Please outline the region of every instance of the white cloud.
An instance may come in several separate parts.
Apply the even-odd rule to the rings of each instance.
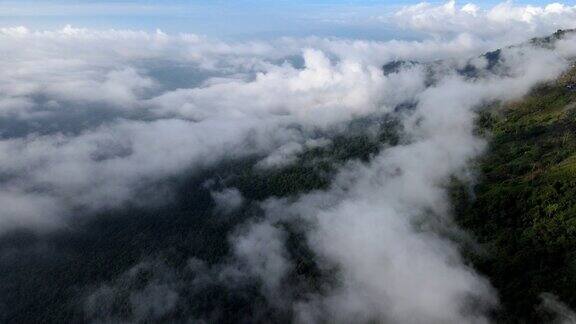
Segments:
[[[396,12],[392,20],[401,27],[424,32],[443,37],[444,36],[465,33],[488,39],[511,42],[516,42],[537,35],[542,35],[554,32],[558,29],[576,28],[576,6],[571,6],[559,3],[553,3],[541,6],[525,5],[517,5],[510,1],[503,2],[487,9],[481,9],[477,5],[470,3],[459,5],[455,0],[451,0],[441,4],[432,4],[424,2],[406,7]]]
[[[220,191],[215,191],[211,193],[214,200],[216,204],[216,210],[226,215],[237,210],[243,205],[244,199],[241,193],[238,189],[234,188],[227,188]]]
[[[284,245],[285,233],[280,229],[267,222],[258,222],[260,223],[250,224],[244,233],[242,232],[235,237],[232,242],[235,255],[241,260],[241,266],[246,268],[249,275],[255,276],[262,279],[264,295],[269,299],[272,304],[281,305],[287,302],[280,297],[284,294],[280,289],[282,283],[292,266],[291,262],[287,260],[287,253]]]
[[[490,285],[463,262],[457,246],[428,227],[441,226],[452,227],[444,184],[449,176],[461,173],[482,150],[485,143],[473,134],[474,109],[485,102],[518,98],[540,82],[553,79],[567,67],[567,59],[575,55],[574,37],[559,43],[557,51],[526,46],[503,50],[501,62],[507,73],[483,75],[479,80],[466,79],[456,74],[452,65],[444,65],[432,86],[427,87],[427,69],[418,64],[384,76],[380,65],[392,59],[423,60],[473,56],[511,36],[491,38],[504,28],[523,29],[521,36],[544,31],[555,16],[570,17],[572,8],[555,5],[539,9],[523,7],[502,18],[499,7],[486,12],[472,5],[460,7],[451,2],[438,6],[423,4],[405,9],[395,17],[410,27],[441,34],[465,30],[452,38],[410,42],[402,41],[376,42],[322,39],[285,39],[269,42],[228,43],[190,35],[171,36],[166,34],[116,30],[96,31],[69,27],[56,31],[31,31],[24,28],[0,29],[0,50],[5,53],[0,66],[5,73],[0,76],[0,117],[10,125],[23,124],[24,131],[3,133],[0,142],[0,202],[7,207],[0,211],[0,232],[23,226],[41,228],[63,225],[78,207],[91,211],[120,206],[127,202],[149,203],[152,197],[163,198],[162,191],[142,197],[141,189],[150,183],[213,165],[224,159],[258,155],[269,168],[286,163],[310,143],[310,134],[318,130],[328,130],[357,118],[392,112],[398,104],[418,102],[413,113],[400,116],[407,135],[401,145],[386,149],[367,164],[351,163],[341,170],[329,190],[310,193],[289,201],[266,201],[266,218],[250,222],[231,239],[239,268],[262,280],[264,293],[273,302],[282,301],[295,310],[301,321],[327,320],[345,323],[358,321],[483,323],[488,320],[484,311],[497,303]],[[284,245],[287,237],[280,223],[297,220],[310,227],[303,233],[319,264],[326,268],[337,267],[339,284],[324,293],[295,300],[280,288],[294,266]],[[143,317],[159,317],[173,309],[178,297],[171,286],[159,286],[132,296],[133,310]],[[165,63],[177,71],[192,67],[184,76],[199,79],[196,85],[167,86],[151,67]],[[237,208],[245,202],[238,191],[213,192],[213,197],[224,210]],[[466,312],[470,296],[480,304],[474,312]],[[495,28],[474,32],[479,26],[495,21]],[[76,119],[65,119],[77,112],[85,113]],[[46,121],[58,123],[55,132]]]
[[[568,61],[553,51],[528,47],[504,49],[502,63],[509,68],[507,76],[496,76],[478,80],[466,80],[459,75],[447,73],[436,84],[417,94],[418,104],[414,114],[405,120],[407,134],[413,140],[405,144],[386,149],[367,164],[350,164],[334,181],[330,190],[301,195],[295,203],[288,200],[270,200],[265,205],[268,212],[268,221],[275,225],[293,221],[298,224],[310,224],[305,232],[320,268],[338,268],[338,286],[306,301],[294,300],[294,306],[301,322],[316,322],[327,321],[339,323],[359,322],[440,323],[488,323],[489,319],[484,312],[497,304],[497,297],[487,281],[462,262],[457,245],[432,230],[439,227],[451,229],[450,208],[445,185],[451,175],[463,174],[470,160],[482,153],[485,143],[474,135],[474,109],[486,102],[494,100],[511,100],[521,97],[536,84],[555,79],[568,65]],[[572,50],[570,57],[576,55]],[[239,256],[245,258],[246,252]],[[269,278],[262,276],[264,282]]]

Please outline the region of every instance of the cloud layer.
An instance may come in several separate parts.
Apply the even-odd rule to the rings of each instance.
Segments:
[[[418,30],[438,36],[442,36],[463,33],[467,33],[484,38],[504,38],[511,40],[519,41],[529,35],[535,35],[539,36],[551,33],[559,29],[575,28],[576,7],[559,3],[551,3],[543,6],[523,5],[517,5],[510,1],[500,3],[488,9],[484,9],[477,5],[472,3],[460,5],[454,0],[450,0],[442,4],[431,4],[423,2],[419,4],[405,7],[394,14],[393,19],[398,25],[414,30]]]
[[[173,314],[195,320],[217,321],[226,317],[226,309],[204,309],[190,305],[208,289],[228,289],[233,297],[249,299],[244,290],[255,293],[263,311],[250,319],[264,321],[280,317],[302,323],[330,322],[487,323],[497,302],[497,292],[463,260],[459,245],[445,234],[467,236],[451,222],[446,186],[451,177],[469,178],[469,162],[481,154],[486,143],[474,133],[475,112],[488,103],[518,99],[540,83],[553,80],[565,70],[576,53],[575,37],[569,36],[547,48],[526,45],[504,48],[493,63],[478,55],[486,49],[572,23],[575,8],[557,4],[541,7],[516,7],[508,2],[485,11],[473,5],[458,6],[452,1],[440,6],[421,4],[400,10],[393,19],[404,26],[438,36],[418,42],[406,41],[377,42],[323,38],[283,39],[267,42],[225,42],[197,36],[120,30],[98,31],[68,27],[54,31],[32,31],[22,27],[0,28],[0,67],[4,72],[0,78],[0,234],[7,235],[17,228],[45,232],[63,228],[77,220],[124,207],[170,205],[172,194],[171,180],[201,173],[222,162],[252,159],[255,172],[293,165],[301,152],[326,145],[351,122],[393,115],[403,127],[399,145],[383,147],[367,161],[346,161],[325,190],[252,202],[236,188],[219,188],[216,176],[198,187],[209,190],[215,217],[238,218],[239,225],[218,238],[230,245],[230,253],[217,260],[199,260],[193,254],[184,267],[171,266],[158,255],[147,255],[111,281],[93,283],[79,290],[85,317],[93,322],[162,320]],[[296,243],[320,274],[319,285],[293,280],[300,264],[292,258]],[[403,65],[394,73],[383,74],[382,65],[393,60],[424,62]],[[463,68],[472,64],[480,73],[475,77],[463,75]],[[11,251],[1,255],[0,261],[9,259]]]

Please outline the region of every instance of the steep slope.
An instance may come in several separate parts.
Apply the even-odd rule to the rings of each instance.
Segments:
[[[473,233],[481,245],[480,253],[471,256],[476,268],[487,275],[500,293],[502,308],[497,316],[501,322],[532,322],[541,320],[546,315],[539,307],[543,293],[551,293],[572,307],[576,305],[576,190],[576,67],[555,82],[539,87],[523,100],[507,104],[482,113],[479,119],[480,130],[486,132],[490,139],[489,151],[477,164],[481,177],[472,194],[462,186],[455,193],[456,208],[460,224]]]

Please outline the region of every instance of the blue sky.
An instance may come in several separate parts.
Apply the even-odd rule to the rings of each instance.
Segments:
[[[311,35],[345,37],[359,37],[371,39],[386,39],[393,35],[398,36],[398,31],[376,19],[388,16],[400,7],[421,2],[417,0],[378,1],[374,0],[205,0],[155,0],[94,0],[77,1],[65,0],[36,0],[4,1],[0,0],[0,26],[22,25],[35,29],[51,29],[70,24],[76,27],[97,28],[118,28],[148,30],[160,29],[170,33],[187,32],[222,38],[265,38],[283,36],[306,36]],[[472,2],[480,6],[488,7],[500,2],[493,0],[477,0]],[[514,3],[542,5],[553,1],[532,0],[514,1]],[[405,38],[416,37],[418,35],[399,35]],[[576,1],[570,0],[562,3],[573,5]],[[431,3],[441,3],[444,1],[427,1]],[[470,1],[459,1],[461,5]]]

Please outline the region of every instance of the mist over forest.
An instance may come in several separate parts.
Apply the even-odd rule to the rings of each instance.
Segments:
[[[378,40],[315,36],[244,40],[225,40],[200,34],[66,26],[59,29],[37,29],[24,26],[0,26],[0,275],[0,323],[576,323],[576,282],[576,29],[576,6],[557,3],[538,6],[506,2],[488,7],[451,1],[400,6],[385,20],[401,33],[414,32],[424,38]]]

